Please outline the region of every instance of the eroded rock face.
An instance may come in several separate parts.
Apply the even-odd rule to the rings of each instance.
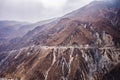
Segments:
[[[117,79],[116,76],[120,76],[119,68],[120,64],[120,29],[119,31],[120,23],[120,15],[119,17],[120,10],[119,5],[106,3],[107,2],[101,2],[97,1],[90,4],[74,12],[73,12],[69,15],[61,17],[60,20],[56,21],[37,27],[33,30],[27,33],[27,34],[14,44],[7,45],[5,45],[9,47],[5,47],[5,46],[0,49],[5,49],[0,52],[0,77],[3,78],[9,78],[21,80],[114,80],[119,80],[119,78]]]
[[[10,78],[8,77],[19,78],[22,80],[102,80],[102,77],[104,77],[104,75],[108,74],[108,72],[112,70],[120,61],[120,49],[115,48],[111,47],[105,47],[101,48],[89,47],[66,47],[60,46],[62,47],[56,47],[50,46],[52,47],[44,46],[36,46],[32,47],[29,47],[21,49],[22,50],[11,51],[8,53],[1,53],[0,55],[2,55],[0,58],[0,76]],[[4,55],[5,54],[7,55]]]

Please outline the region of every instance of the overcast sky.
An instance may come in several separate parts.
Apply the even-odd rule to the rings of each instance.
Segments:
[[[94,0],[0,0],[0,20],[13,20],[22,21],[35,22],[48,19],[62,16],[65,14],[77,9],[80,8],[80,7],[85,5]]]

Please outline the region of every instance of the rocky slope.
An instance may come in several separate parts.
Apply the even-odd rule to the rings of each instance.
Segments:
[[[22,80],[120,80],[120,69],[119,71],[120,65],[120,23],[120,4],[119,0],[115,0],[111,3],[112,0],[109,1],[111,2],[101,1],[95,1],[86,6],[64,16],[60,18],[59,19],[43,25],[41,25],[30,31],[25,35],[17,42],[14,44],[9,44],[4,50],[0,52],[0,77],[4,79],[7,78]]]
[[[63,45],[63,46],[67,45],[71,45],[75,43],[79,45],[86,44],[92,45],[103,46],[109,43],[109,45],[112,45],[119,46],[120,40],[120,35],[119,37],[120,32],[120,28],[119,19],[120,18],[119,13],[119,9],[118,4],[115,3],[115,2],[111,4],[110,2],[98,1],[94,1],[88,5],[64,16],[59,19],[61,20],[54,21],[44,25],[36,27],[35,29],[27,33],[22,39],[22,40],[15,45],[11,45],[13,46],[12,49],[17,47],[15,46],[19,44],[18,49],[20,46],[23,47],[31,45],[49,45],[54,46]],[[113,42],[113,43],[110,42],[114,41]],[[21,44],[23,44],[25,45],[21,45]]]
[[[13,49],[12,45],[13,47],[13,44],[16,48],[16,44],[17,45],[21,46],[19,45],[22,44],[22,42],[27,43],[27,41],[25,41],[30,39],[25,39],[33,35],[33,33],[31,33],[31,29],[32,31],[35,27],[35,30],[34,32],[36,32],[34,33],[39,32],[36,27],[38,27],[42,28],[42,25],[49,23],[55,20],[57,21],[57,19],[49,19],[51,20],[46,20],[34,23],[27,23],[23,22],[11,21],[0,21],[0,51],[3,51],[8,49],[11,48]],[[18,44],[19,42],[20,44]]]
[[[18,78],[21,80],[102,80],[103,77],[108,77],[106,76],[105,75],[107,74],[117,66],[119,65],[120,59],[120,50],[119,48],[109,47],[105,47],[99,48],[88,46],[75,46],[77,47],[70,46],[66,47],[60,46],[62,47],[50,46],[33,46],[29,47],[23,48],[19,50],[12,50],[14,51],[0,53],[0,70],[0,76],[4,78]],[[112,75],[110,80],[114,80],[114,77],[116,78],[119,74],[115,73],[116,74]],[[108,78],[105,80],[109,80],[109,78],[109,76]],[[120,79],[120,78],[119,79],[115,79],[118,80]],[[115,76],[113,76],[116,75],[116,77]]]

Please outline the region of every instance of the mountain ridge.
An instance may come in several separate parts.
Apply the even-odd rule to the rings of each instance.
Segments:
[[[70,16],[64,16],[52,21],[49,23],[42,25],[38,26],[34,29],[30,31],[21,38],[20,41],[16,42],[15,44],[11,44],[2,51],[0,53],[0,77],[3,78],[7,78],[23,80],[115,80],[119,80],[119,74],[120,70],[118,70],[120,67],[119,62],[120,64],[120,23],[119,25],[120,19],[119,13],[120,11],[120,7],[117,6],[110,3],[110,4],[103,1],[104,2],[97,3],[100,1],[98,1],[87,5],[87,6],[83,7],[83,9],[78,9],[76,13],[76,11],[72,13],[68,14]],[[118,1],[119,3],[119,0],[115,0]]]

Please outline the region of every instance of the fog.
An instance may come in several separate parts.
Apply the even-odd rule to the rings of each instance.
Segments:
[[[49,19],[62,16],[65,15],[65,14],[77,9],[91,2],[92,1],[94,0],[0,0],[0,20],[9,20],[24,21],[33,22]]]

